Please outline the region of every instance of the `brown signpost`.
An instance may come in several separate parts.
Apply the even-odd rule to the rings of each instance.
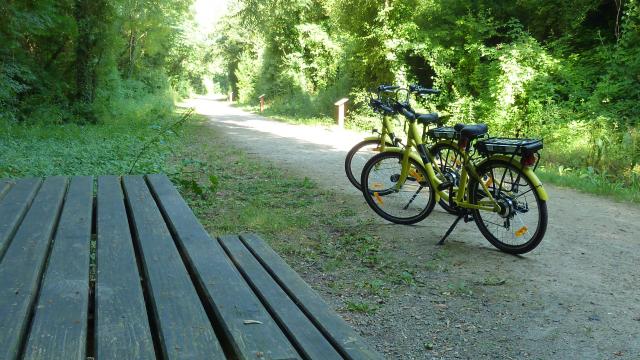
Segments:
[[[259,96],[260,104],[260,112],[263,112],[264,110],[265,101],[264,99],[266,94],[263,94]]]
[[[343,98],[339,100],[334,104],[336,107],[336,118],[337,124],[340,128],[344,127],[344,122],[346,111],[346,103],[350,100],[347,98]]]

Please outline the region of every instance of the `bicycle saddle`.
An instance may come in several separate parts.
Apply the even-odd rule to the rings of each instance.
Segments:
[[[425,125],[429,125],[429,124],[438,122],[440,116],[436,113],[429,113],[427,114],[416,114],[416,119],[418,123]]]
[[[460,133],[460,137],[463,138],[472,139],[483,135],[488,132],[488,126],[485,124],[479,124],[469,125],[461,124],[457,124],[453,127],[455,131]]]

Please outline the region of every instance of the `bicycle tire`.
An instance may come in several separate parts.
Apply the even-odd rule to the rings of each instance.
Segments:
[[[361,174],[362,169],[368,160],[372,157],[378,153],[369,155],[363,154],[362,157],[362,161],[358,161],[358,164],[354,164],[354,159],[357,154],[361,153],[361,150],[366,147],[378,147],[380,143],[380,140],[365,140],[360,142],[350,149],[345,158],[345,162],[344,167],[346,175],[348,179],[354,187],[361,191],[362,189],[360,182]],[[394,146],[391,144],[387,143],[386,146]],[[360,163],[362,163],[362,167],[359,167]]]
[[[451,173],[453,180],[458,179],[453,183],[454,187],[449,189],[449,197],[454,196],[454,188],[458,186],[457,180],[459,182],[462,160],[462,154],[459,148],[455,145],[448,142],[439,142],[431,147],[430,152],[438,163],[436,164],[443,173]],[[440,199],[438,204],[447,212],[454,215],[458,214],[458,209],[454,206],[444,199]],[[450,158],[452,154],[454,158]],[[446,160],[442,161],[443,157]]]
[[[408,178],[401,189],[394,189],[402,167],[402,154],[398,153],[383,152],[371,158],[364,166],[361,179],[362,192],[368,205],[382,218],[393,223],[407,225],[414,224],[423,220],[430,214],[435,205],[435,192],[430,183],[425,169],[413,159],[409,159],[409,165],[411,170],[415,171],[415,178]],[[420,195],[423,189],[427,189],[426,198]],[[382,166],[388,162],[388,168]],[[371,185],[376,183],[376,189]]]
[[[486,211],[472,210],[474,221],[485,238],[494,246],[504,252],[512,254],[523,254],[531,251],[539,245],[545,234],[548,221],[547,202],[541,199],[533,183],[520,168],[507,161],[496,159],[489,159],[478,167],[478,173],[481,178],[487,178],[492,184],[487,187],[497,201],[502,204],[501,208],[507,208],[515,213],[513,217],[514,221],[518,216],[518,220],[512,229],[504,214]],[[511,239],[517,239],[531,233],[528,226],[535,217],[530,215],[526,217],[519,215],[531,212],[527,198],[519,199],[530,193],[534,199],[537,212],[535,230],[528,240],[518,244],[508,243],[502,238],[498,238],[487,224],[494,226],[496,233],[502,226],[504,235],[509,234]],[[477,180],[472,179],[469,184],[471,204],[476,204],[485,195],[484,191]],[[510,174],[503,176],[494,169],[502,169]],[[502,178],[498,187],[495,186],[496,178]],[[503,220],[503,225],[493,222]],[[508,184],[510,189],[501,189]],[[530,189],[520,190],[525,185]],[[510,182],[504,182],[508,175]],[[492,218],[488,214],[493,214]]]

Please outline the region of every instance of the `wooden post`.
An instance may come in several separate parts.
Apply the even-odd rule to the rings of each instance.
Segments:
[[[334,104],[336,107],[336,117],[337,125],[342,128],[344,127],[344,120],[346,112],[346,104],[349,100],[348,98],[344,98],[339,100]]]
[[[233,91],[229,92],[228,98],[228,102],[231,103],[233,103],[233,92],[231,92]]]
[[[263,94],[259,96],[260,104],[260,112],[263,112],[264,111],[265,99],[264,101],[265,94]]]

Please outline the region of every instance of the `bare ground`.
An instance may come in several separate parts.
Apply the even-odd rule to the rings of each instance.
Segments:
[[[435,247],[436,243],[453,220],[452,216],[438,210],[417,226],[390,225],[381,219],[374,220],[373,226],[397,257],[429,269],[412,274],[416,284],[408,290],[380,300],[381,306],[373,314],[343,313],[344,317],[369,340],[373,346],[390,358],[417,359],[492,359],[497,358],[530,359],[640,359],[640,209],[637,205],[619,203],[603,198],[546,185],[549,196],[549,225],[545,239],[537,249],[522,257],[514,257],[495,250],[482,236],[473,223],[463,224],[456,229],[444,247]],[[314,180],[324,188],[341,194],[354,211],[371,214],[359,192],[350,185],[342,170],[345,153],[362,138],[362,134],[331,128],[285,124],[243,112],[224,103],[203,98],[188,101],[201,114],[209,116],[212,125],[225,135],[226,140],[252,154]],[[342,307],[341,293],[322,286],[318,290],[336,307]],[[319,274],[302,274],[312,283]]]

